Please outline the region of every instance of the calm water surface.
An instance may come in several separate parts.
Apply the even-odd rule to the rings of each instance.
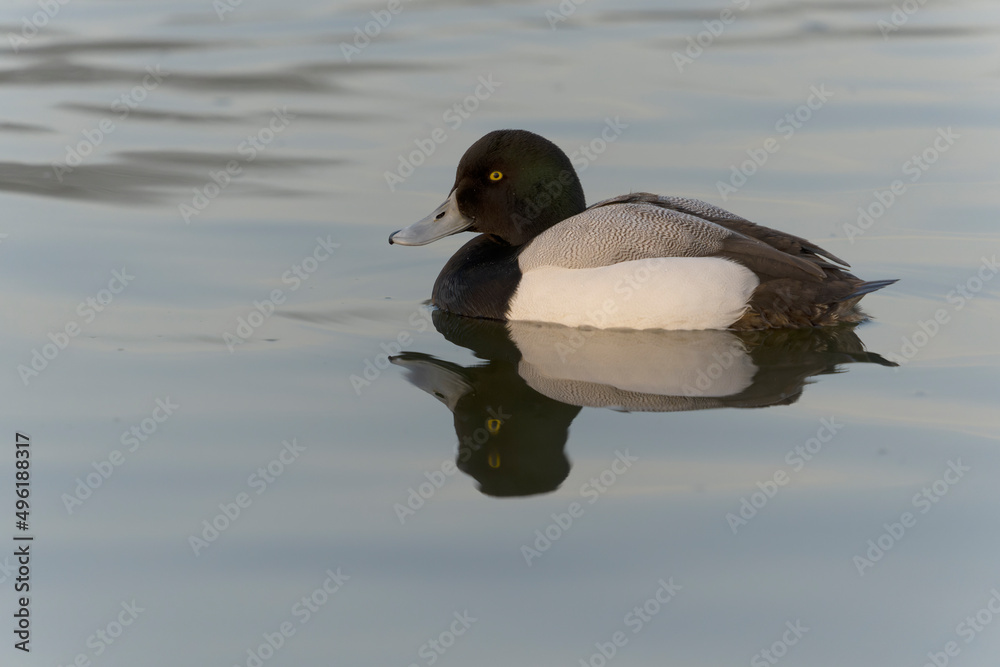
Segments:
[[[925,665],[993,666],[1000,651],[998,384],[997,165],[1000,11],[990,2],[909,3],[910,15],[888,2],[563,3],[530,1],[485,6],[456,2],[361,3],[181,1],[40,3],[17,0],[1,9],[0,270],[3,274],[4,539],[31,533],[30,654],[14,650],[14,558],[2,556],[4,665],[605,665]],[[463,151],[484,132],[505,126],[540,132],[574,154],[589,202],[633,190],[695,196],[822,244],[866,279],[902,279],[864,302],[876,319],[855,329],[737,336],[728,332],[602,333],[466,322],[431,312],[425,304],[438,269],[466,238],[453,237],[423,248],[389,247],[387,234],[423,216],[444,199]],[[30,528],[14,526],[14,437],[19,430],[32,436]]]

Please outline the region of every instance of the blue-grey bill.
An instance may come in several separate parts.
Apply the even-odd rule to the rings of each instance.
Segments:
[[[390,235],[388,243],[410,246],[425,245],[450,235],[464,231],[473,225],[473,220],[465,216],[459,211],[455,198],[455,191],[452,191],[446,201],[425,218],[413,224]]]

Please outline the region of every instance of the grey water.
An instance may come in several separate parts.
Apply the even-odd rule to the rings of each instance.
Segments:
[[[0,7],[0,240],[3,430],[0,574],[4,665],[688,665],[993,665],[1000,650],[1000,579],[997,302],[1000,10],[991,2],[653,1],[404,2],[13,0]],[[436,274],[468,234],[419,248],[389,247],[387,234],[424,216],[444,200],[464,149],[488,131],[510,127],[537,131],[572,154],[589,202],[636,190],[696,197],[815,242],[846,260],[862,279],[901,279],[863,301],[873,320],[860,326],[801,332],[610,332],[472,322],[433,311],[426,303]],[[15,541],[30,534],[30,652],[18,651]],[[15,527],[16,433],[31,436],[28,528]]]

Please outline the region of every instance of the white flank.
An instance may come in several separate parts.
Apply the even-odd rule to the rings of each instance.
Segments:
[[[680,330],[725,329],[739,319],[759,281],[753,272],[739,264],[725,259],[712,257],[672,257],[637,260],[589,269],[573,269],[545,266],[524,272],[506,315],[510,320],[548,322],[577,327]]]

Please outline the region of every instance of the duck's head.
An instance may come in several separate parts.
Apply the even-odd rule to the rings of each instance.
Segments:
[[[585,202],[582,187],[570,160],[560,148],[545,138],[525,130],[498,130],[486,134],[469,148],[459,162],[455,182],[446,201],[427,217],[389,236],[390,244],[423,245],[462,231],[470,231],[487,234],[512,246],[521,246],[551,226],[584,210]]]

